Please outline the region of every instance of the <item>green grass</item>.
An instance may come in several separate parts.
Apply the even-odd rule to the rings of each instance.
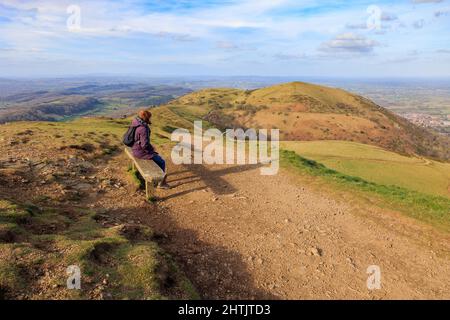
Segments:
[[[30,217],[30,212],[21,208],[17,205],[10,202],[6,200],[0,199],[0,222],[16,222],[26,218]]]
[[[130,165],[127,170],[127,171],[130,175],[135,185],[140,188],[144,188],[145,186],[145,182],[139,173],[139,171],[135,169]]]
[[[129,166],[127,170],[127,171],[130,175],[134,183],[137,187],[141,189],[145,189],[145,181],[141,175],[138,170],[133,169],[132,166]],[[152,195],[148,197],[147,201],[151,203],[154,203],[158,201],[158,199],[156,196]]]
[[[436,226],[450,232],[450,199],[440,196],[434,196],[396,186],[379,184],[365,180],[362,178],[345,174],[329,168],[317,161],[305,158],[292,151],[282,150],[280,152],[282,163],[296,169],[300,172],[315,176],[324,178],[329,182],[335,183],[339,186],[348,188],[352,191],[361,191],[378,197],[395,208],[400,210],[408,215]]]
[[[75,218],[61,210],[58,203],[52,203],[52,198],[41,199],[35,196],[31,203],[18,203],[10,199],[0,199],[0,298],[17,297],[23,294],[32,299],[38,298],[61,299],[90,299],[92,290],[104,281],[105,275],[109,275],[105,293],[110,293],[114,299],[167,299],[173,297],[190,299],[199,297],[192,285],[179,269],[162,267],[173,263],[152,239],[152,231],[144,226],[138,226],[143,238],[136,239],[124,233],[119,227],[103,226],[101,214],[92,210],[73,208]],[[0,135],[16,136],[23,132],[24,125],[32,139],[64,154],[67,148],[76,152],[83,152],[86,159],[107,159],[111,156],[117,155],[122,148],[120,139],[130,123],[131,119],[81,118],[63,122],[24,122],[22,127],[7,125],[0,127]],[[168,109],[163,109],[155,114],[152,138],[154,144],[166,144],[171,134],[165,124],[174,122],[172,129],[179,125],[189,127],[190,123],[180,118]],[[66,290],[66,268],[73,264],[80,266],[82,274],[82,290]],[[34,275],[33,270],[48,270],[49,276],[45,278],[46,287],[38,297],[33,289],[40,285],[43,277]],[[175,278],[169,289],[165,288],[164,277]],[[137,173],[133,172],[135,181],[140,184]]]
[[[187,129],[191,131],[194,121],[202,121],[203,123],[204,129],[208,129],[214,127],[210,123],[202,119],[204,118],[212,108],[203,106],[187,105],[171,105],[167,108],[181,119],[187,121],[182,128]]]
[[[95,211],[78,209],[76,219],[70,218],[56,208],[40,208],[32,204],[20,205],[3,198],[0,202],[0,297],[6,298],[20,294],[27,294],[29,298],[88,299],[96,284],[102,284],[107,274],[108,285],[106,291],[115,299],[167,299],[164,278],[173,277],[172,289],[182,293],[186,299],[198,298],[198,296],[190,283],[178,269],[167,268],[172,262],[152,239],[152,230],[144,226],[137,226],[139,232],[137,237],[134,232],[127,234],[123,226],[106,227],[99,223],[103,216]],[[82,273],[82,290],[69,290],[65,289],[67,276],[64,270],[70,265],[78,265]],[[51,271],[46,281],[48,287],[53,288],[45,291],[43,296],[34,296],[33,288],[39,279],[32,275],[31,270],[44,268]]]
[[[450,197],[450,164],[420,158],[403,156],[377,147],[353,142],[339,141],[309,141],[305,142],[291,141],[281,142],[281,145],[284,149],[294,151],[298,154],[310,159],[315,160],[327,166],[327,167],[351,176],[357,176],[371,182],[386,185],[393,185],[432,195],[436,195]]]

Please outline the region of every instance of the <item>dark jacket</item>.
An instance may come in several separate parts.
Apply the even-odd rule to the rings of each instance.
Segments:
[[[150,142],[150,129],[147,123],[138,117],[132,120],[132,126],[136,127],[135,136],[135,142],[132,148],[133,154],[136,158],[149,160],[153,158],[153,156],[157,154]]]

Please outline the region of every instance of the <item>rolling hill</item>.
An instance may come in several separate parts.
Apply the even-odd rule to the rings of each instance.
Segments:
[[[163,104],[181,95],[191,92],[191,90],[180,87],[161,85],[152,86],[138,83],[125,83],[91,82],[87,81],[68,83],[55,81],[47,84],[43,83],[39,86],[32,82],[13,82],[7,86],[0,80],[0,123],[16,121],[58,121],[79,116],[94,115],[101,115],[117,117],[136,112],[139,108]]]
[[[302,253],[310,268],[305,277],[315,279],[317,259],[322,259],[328,264],[334,261],[344,261],[338,273],[342,282],[357,278],[362,270],[347,266],[368,259],[367,245],[387,263],[402,263],[394,269],[397,279],[412,274],[417,278],[405,279],[400,290],[397,280],[391,285],[398,290],[388,293],[393,297],[405,297],[413,294],[410,288],[418,279],[431,278],[436,274],[446,277],[448,263],[430,255],[430,248],[421,246],[411,248],[419,235],[436,245],[433,250],[446,250],[443,238],[428,238],[434,235],[419,224],[410,230],[402,217],[394,217],[377,206],[386,206],[446,231],[450,230],[449,198],[444,196],[444,179],[440,174],[428,175],[437,168],[445,173],[449,165],[412,157],[404,157],[372,146],[340,141],[299,142],[284,141],[281,160],[286,170],[275,176],[261,176],[254,167],[209,167],[197,166],[177,167],[170,163],[170,182],[174,188],[164,193],[157,203],[147,203],[138,184],[127,170],[128,162],[119,140],[131,119],[84,118],[63,122],[27,122],[0,125],[0,286],[0,299],[184,299],[203,298],[279,297],[299,298],[298,281],[282,283],[288,294],[279,294],[266,280],[284,277],[295,280],[299,276],[285,269]],[[169,105],[153,108],[152,141],[168,160],[172,144],[170,135],[174,128],[190,128],[194,119],[206,116],[216,109],[209,105]],[[336,271],[332,270],[307,285],[311,295],[320,297],[324,290],[316,284],[336,284],[335,297],[367,297],[367,290],[347,292],[336,279]],[[66,266],[80,265],[82,273],[82,290],[72,291],[66,289]],[[445,281],[439,281],[438,292],[433,285],[426,286],[420,296],[429,297],[446,294]],[[361,216],[369,213],[377,219],[389,219],[389,228],[382,227]],[[410,257],[433,265],[416,274],[417,262]],[[275,227],[286,232],[265,242],[274,232]],[[410,233],[409,238],[398,238],[399,230]],[[265,247],[258,251],[248,251],[248,245]],[[198,233],[212,238],[198,238]],[[259,286],[253,286],[256,277]],[[370,200],[369,208],[363,203]],[[231,243],[233,250],[226,249]]]
[[[76,95],[71,95],[69,96],[54,96],[48,99],[37,99],[32,102],[27,100],[23,102],[16,104],[12,107],[6,108],[0,111],[0,123],[26,120],[31,121],[54,121],[61,120],[67,117],[91,111],[103,105],[99,100],[95,98]]]
[[[185,95],[169,103],[169,108],[180,114],[188,112],[206,120],[219,127],[237,126],[247,128],[280,128],[280,139],[287,141],[341,140],[351,141],[378,146],[399,153],[407,155],[419,155],[442,160],[450,160],[450,139],[415,125],[363,97],[338,89],[300,82],[294,82],[253,90],[223,89],[208,89]]]

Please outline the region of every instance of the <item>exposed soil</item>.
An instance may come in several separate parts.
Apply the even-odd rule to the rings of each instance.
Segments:
[[[104,226],[128,225],[122,231],[131,240],[151,238],[170,254],[194,284],[203,299],[253,299],[257,298],[278,299],[398,299],[413,298],[450,299],[450,236],[397,213],[382,209],[358,199],[354,195],[343,192],[339,196],[309,184],[308,180],[284,170],[274,176],[262,176],[257,166],[174,166],[169,164],[171,190],[157,192],[161,200],[156,203],[146,203],[143,190],[138,190],[126,168],[128,163],[125,155],[119,152],[101,159],[90,159],[86,150],[74,148],[63,150],[58,159],[49,151],[28,148],[21,152],[5,152],[0,160],[3,174],[0,195],[25,203],[32,199],[36,202],[59,201],[63,213],[71,219],[78,219],[72,208],[96,208],[98,222]],[[381,270],[381,290],[367,289],[367,267],[377,265]],[[24,276],[38,279],[44,272],[45,266],[24,266]],[[91,256],[100,264],[108,263],[108,248],[100,248]],[[36,290],[53,290],[41,281],[35,281]],[[56,224],[40,226],[46,232],[63,227]],[[136,225],[151,227],[153,234],[143,233]],[[7,288],[0,288],[0,297],[12,295]],[[51,243],[41,243],[42,250],[53,250]],[[6,233],[2,235],[3,241],[12,241],[12,235]],[[167,291],[173,278],[163,278]],[[36,159],[47,158],[51,160],[41,164]]]
[[[169,191],[161,193],[162,199],[157,213],[145,217],[152,227],[167,234],[167,240],[162,245],[177,258],[204,298],[218,299],[257,298],[305,299],[406,299],[435,299],[450,298],[450,237],[397,213],[384,210],[357,200],[351,193],[340,199],[308,185],[302,179],[284,171],[275,176],[261,176],[258,168],[249,166],[191,166],[174,168],[169,182],[175,187]],[[367,289],[367,267],[377,265],[381,270],[381,290],[371,290]]]
[[[172,266],[172,259],[157,248],[153,240],[160,238],[136,216],[129,213],[129,193],[135,193],[131,198],[147,215],[153,211],[154,206],[145,204],[142,191],[138,191],[128,173],[122,153],[111,147],[111,153],[104,153],[102,146],[93,148],[62,148],[45,140],[44,134],[38,134],[33,144],[14,146],[8,144],[0,146],[0,201],[21,206],[10,210],[19,216],[13,220],[2,217],[0,228],[0,261],[11,261],[6,265],[16,272],[13,277],[2,268],[0,288],[0,299],[70,299],[78,297],[71,290],[67,290],[66,284],[68,261],[64,259],[71,254],[71,247],[61,247],[61,242],[73,243],[74,250],[78,250],[77,243],[83,240],[106,239],[94,245],[86,260],[93,264],[94,273],[82,273],[82,297],[93,299],[115,299],[132,294],[137,298],[160,297],[160,294],[171,299],[193,297],[186,287],[184,275]],[[149,276],[147,287],[133,291],[133,284],[123,283],[109,274],[95,271],[116,268],[124,264],[125,259],[133,259],[133,264],[144,270],[147,263],[150,269],[155,262],[157,280],[155,286],[161,286],[152,290],[155,279]],[[135,256],[130,250],[144,245],[156,248],[155,259],[150,256]],[[119,248],[119,243],[110,241],[115,229],[129,242]],[[88,222],[77,232],[77,222],[87,221],[92,212],[92,222]],[[7,214],[9,209],[2,208],[1,214]],[[108,239],[100,233],[104,230],[108,233]],[[84,264],[84,256],[80,256],[80,265]],[[17,250],[7,244],[17,244]],[[103,202],[108,202],[107,206],[98,206]],[[124,292],[116,291],[123,286]]]

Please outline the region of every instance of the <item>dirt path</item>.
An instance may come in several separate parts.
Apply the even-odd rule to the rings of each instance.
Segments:
[[[276,176],[261,176],[259,168],[252,166],[169,166],[171,173],[169,180],[174,189],[158,192],[162,199],[156,205],[145,202],[143,191],[137,191],[125,169],[128,162],[124,153],[96,161],[92,174],[95,179],[70,174],[63,183],[50,182],[40,183],[47,167],[38,170],[37,166],[27,174],[30,166],[19,163],[8,164],[16,168],[8,175],[0,177],[2,188],[0,193],[21,203],[46,195],[58,199],[68,182],[72,185],[68,192],[81,187],[87,191],[79,199],[61,203],[73,208],[93,208],[106,217],[106,225],[113,226],[125,223],[148,224],[156,233],[155,238],[162,247],[172,255],[197,288],[203,298],[245,299],[249,298],[290,299],[306,299],[319,298],[332,299],[353,298],[376,299],[411,298],[450,298],[450,236],[440,234],[434,230],[404,216],[355,201],[355,196],[346,193],[341,198],[310,184],[302,178],[282,170]],[[367,276],[366,271],[369,265],[378,265],[381,270],[381,290],[368,290],[366,284]],[[26,148],[23,154],[14,151],[15,157],[25,158],[38,155],[39,160],[47,156],[46,150]],[[4,152],[3,164],[8,163],[9,152]],[[83,159],[73,158],[75,164]]]
[[[0,160],[0,196],[22,203],[32,200],[38,204],[72,208],[91,208],[105,217],[104,226],[115,226],[125,223],[148,224],[156,233],[155,238],[161,246],[171,254],[195,285],[203,298],[245,298],[296,299],[319,298],[341,299],[346,298],[382,299],[407,298],[450,298],[450,237],[397,213],[384,210],[357,200],[354,195],[343,193],[339,196],[311,185],[306,179],[282,170],[276,176],[261,176],[259,168],[252,166],[168,166],[171,173],[169,181],[175,188],[158,193],[163,198],[156,204],[147,204],[142,191],[137,191],[126,168],[129,161],[123,152],[108,156],[94,156],[88,151],[76,149],[46,148],[46,130],[41,135],[36,128],[34,140],[43,142],[21,146],[2,145]],[[381,270],[381,290],[368,290],[366,269],[371,265],[378,265]],[[54,180],[50,173],[55,173],[59,178]]]
[[[173,254],[197,287],[204,298],[263,298],[304,299],[321,298],[343,299],[450,298],[450,238],[401,215],[352,202],[352,197],[338,199],[307,185],[305,181],[284,171],[275,176],[261,176],[258,168],[249,166],[192,166],[171,168],[173,173],[168,180],[175,188],[159,194],[164,198],[158,203],[157,213],[142,217],[161,233],[162,246]],[[368,277],[367,268],[371,265],[378,265],[381,271],[381,290],[368,290],[366,282]]]

